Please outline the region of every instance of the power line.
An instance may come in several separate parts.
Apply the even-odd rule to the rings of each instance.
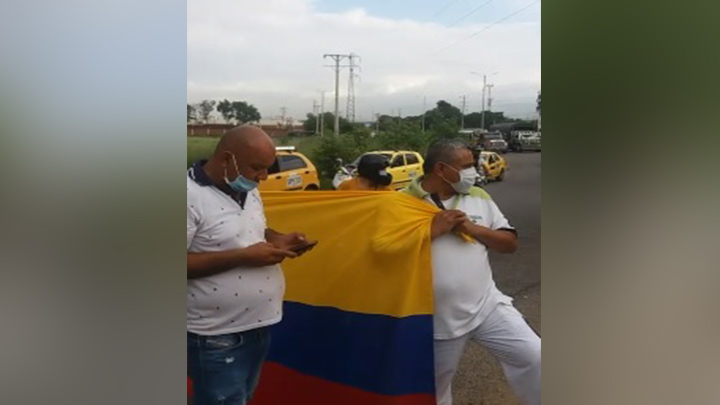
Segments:
[[[484,3],[480,6],[472,10],[459,19],[454,22],[448,26],[446,28],[450,28],[454,26],[468,17],[480,10],[486,6],[494,0],[489,0],[485,3]]]
[[[516,15],[525,10],[538,3],[542,0],[538,0],[534,2],[533,2],[513,13],[499,20],[469,36],[467,39],[470,39],[478,35],[483,32],[488,30],[494,26]]]
[[[446,10],[452,5],[456,3],[459,0],[452,0],[444,6],[432,16],[435,17],[436,17],[443,13]]]
[[[447,50],[456,46],[461,43],[473,38],[478,35],[488,30],[498,24],[505,21],[510,18],[531,7],[532,6],[541,2],[541,0],[537,0],[533,2],[514,12],[494,22],[489,25],[465,38],[435,52],[433,55],[436,55]]]

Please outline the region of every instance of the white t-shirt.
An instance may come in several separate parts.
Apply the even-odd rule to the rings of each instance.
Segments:
[[[265,267],[240,267],[208,277],[187,280],[187,330],[200,335],[218,335],[245,331],[278,323],[282,317],[282,302],[285,289],[284,277],[279,264]],[[214,186],[207,184],[202,175],[196,177],[197,166],[189,170],[187,182],[187,251],[196,253],[203,252],[217,252],[246,247],[265,240],[266,221],[259,192],[255,189],[248,194],[243,208],[231,197]]]
[[[434,325],[434,338],[440,340],[457,338],[471,331],[481,324],[499,303],[511,303],[512,299],[499,291],[494,282],[487,249],[481,242],[469,243],[452,234],[447,234],[435,239],[432,244],[433,283],[435,300]],[[505,229],[514,231],[514,229],[487,193],[480,188],[474,187],[468,195],[458,195],[442,203],[446,209],[457,209],[464,212],[474,223],[494,230]],[[409,189],[408,193],[422,198],[435,206],[430,196],[419,187],[419,183],[415,182]]]

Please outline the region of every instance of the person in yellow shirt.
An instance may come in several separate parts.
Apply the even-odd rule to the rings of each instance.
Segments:
[[[360,190],[379,191],[393,191],[389,186],[392,182],[392,175],[386,171],[390,164],[387,158],[379,154],[365,154],[359,161],[357,170],[358,176],[354,177],[339,184],[338,189],[340,191]]]

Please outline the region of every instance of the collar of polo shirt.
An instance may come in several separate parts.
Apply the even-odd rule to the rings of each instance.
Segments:
[[[203,167],[209,160],[199,160],[194,163],[188,171],[188,176],[199,185],[205,187],[213,186],[217,188],[224,193],[234,198],[234,194],[229,187],[217,187],[213,181],[206,173]],[[237,198],[236,200],[243,209],[247,197],[247,193],[243,192],[237,194]]]

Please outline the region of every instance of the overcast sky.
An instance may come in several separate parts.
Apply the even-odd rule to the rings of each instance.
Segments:
[[[300,118],[312,111],[313,99],[319,103],[324,89],[326,112],[334,109],[334,73],[323,53],[359,54],[361,68],[355,85],[357,120],[369,120],[373,113],[416,115],[422,113],[424,96],[429,110],[437,100],[443,99],[460,107],[463,94],[468,97],[466,112],[479,111],[481,106],[482,77],[470,73],[487,74],[492,87],[492,109],[513,116],[526,118],[532,116],[541,82],[541,3],[535,0],[187,0],[187,95],[189,104],[205,99],[244,100],[256,106],[264,117],[278,116],[284,106],[289,116]],[[344,116],[349,72],[347,68],[341,70],[340,112]]]

